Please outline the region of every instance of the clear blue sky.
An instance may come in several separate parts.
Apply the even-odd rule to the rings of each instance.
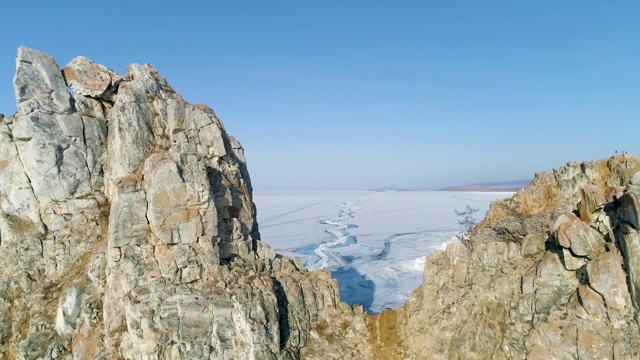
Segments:
[[[535,171],[548,170],[568,162],[609,157],[616,150],[640,154],[640,2],[558,1],[245,1],[221,1],[90,2],[86,1],[7,1],[0,3],[0,113],[11,114],[16,110],[12,85],[16,49],[23,44],[51,54],[62,67],[77,55],[83,55],[124,75],[128,63],[151,63],[187,101],[209,104],[223,121],[229,133],[240,139],[245,149],[255,190],[360,189],[383,186],[438,186],[532,178]]]

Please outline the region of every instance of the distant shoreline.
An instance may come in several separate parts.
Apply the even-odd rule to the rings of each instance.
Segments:
[[[389,191],[408,192],[431,191],[441,191],[464,192],[517,192],[529,183],[531,180],[516,180],[518,181],[501,182],[497,183],[477,184],[453,186],[442,188],[402,188],[388,187],[371,189],[367,191],[382,192]]]
[[[484,187],[457,187],[455,188],[427,189],[371,189],[365,191],[374,192],[515,192],[519,191],[523,187],[502,187],[498,188]]]
[[[475,186],[471,185],[469,186],[460,186],[441,189],[439,191],[457,191],[461,192],[465,191],[482,192],[517,192],[525,186]]]

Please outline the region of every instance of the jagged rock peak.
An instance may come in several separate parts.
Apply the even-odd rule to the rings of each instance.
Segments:
[[[19,47],[16,59],[16,73],[14,79],[14,90],[19,114],[28,114],[37,109],[49,113],[68,113],[72,111],[71,96],[67,90],[65,82],[58,65],[52,57],[36,50],[26,47]]]
[[[153,66],[133,64],[124,77],[83,57],[74,58],[62,71],[52,57],[24,46],[18,50],[14,83],[19,112],[0,121],[0,358],[7,359],[252,359],[339,358],[346,350],[354,358],[368,358],[368,347],[359,340],[366,337],[365,314],[339,301],[337,284],[326,271],[306,272],[299,261],[281,257],[259,239],[250,179],[241,144],[228,134],[214,112],[206,106],[188,104],[175,92]]]

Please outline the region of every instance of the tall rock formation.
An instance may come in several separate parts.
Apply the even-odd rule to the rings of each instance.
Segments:
[[[327,271],[306,272],[298,261],[284,258],[260,241],[248,172],[241,144],[227,133],[213,111],[205,105],[186,103],[150,65],[130,65],[124,77],[83,57],[74,58],[62,71],[50,56],[22,46],[18,51],[14,84],[18,108],[16,115],[0,118],[0,359],[250,359],[339,358],[347,351],[355,358],[369,358],[367,345],[355,340],[366,337],[365,314],[339,302],[338,287]]]

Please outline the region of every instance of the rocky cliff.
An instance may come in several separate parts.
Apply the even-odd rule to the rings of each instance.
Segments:
[[[365,313],[340,302],[336,283],[327,271],[306,272],[298,261],[276,255],[272,249],[260,241],[250,181],[241,144],[227,133],[213,111],[205,105],[192,105],[180,98],[152,65],[131,65],[123,76],[80,56],[61,69],[49,55],[24,47],[18,50],[14,83],[18,112],[9,117],[0,116],[0,359],[271,359],[369,357],[369,346],[359,340],[366,337]]]
[[[378,359],[640,359],[640,334],[638,325],[640,253],[640,209],[637,204],[640,193],[640,159],[625,154],[603,160],[569,164],[551,173],[538,173],[530,184],[511,198],[493,203],[486,217],[475,229],[471,249],[458,242],[450,244],[445,251],[435,251],[427,257],[423,283],[400,309],[383,313],[370,319],[371,345]]]
[[[640,359],[640,235],[640,159],[625,154],[594,162],[572,163],[551,173],[540,173],[511,199],[493,203],[487,217],[475,228],[471,244],[454,243],[427,256],[423,282],[403,307],[372,316],[339,301],[338,286],[327,271],[306,271],[298,260],[281,257],[260,240],[251,186],[242,148],[208,106],[185,103],[151,65],[131,65],[123,76],[80,56],[61,69],[51,57],[23,46],[18,52],[14,83],[19,112],[7,117],[0,115],[0,359],[558,359]]]

